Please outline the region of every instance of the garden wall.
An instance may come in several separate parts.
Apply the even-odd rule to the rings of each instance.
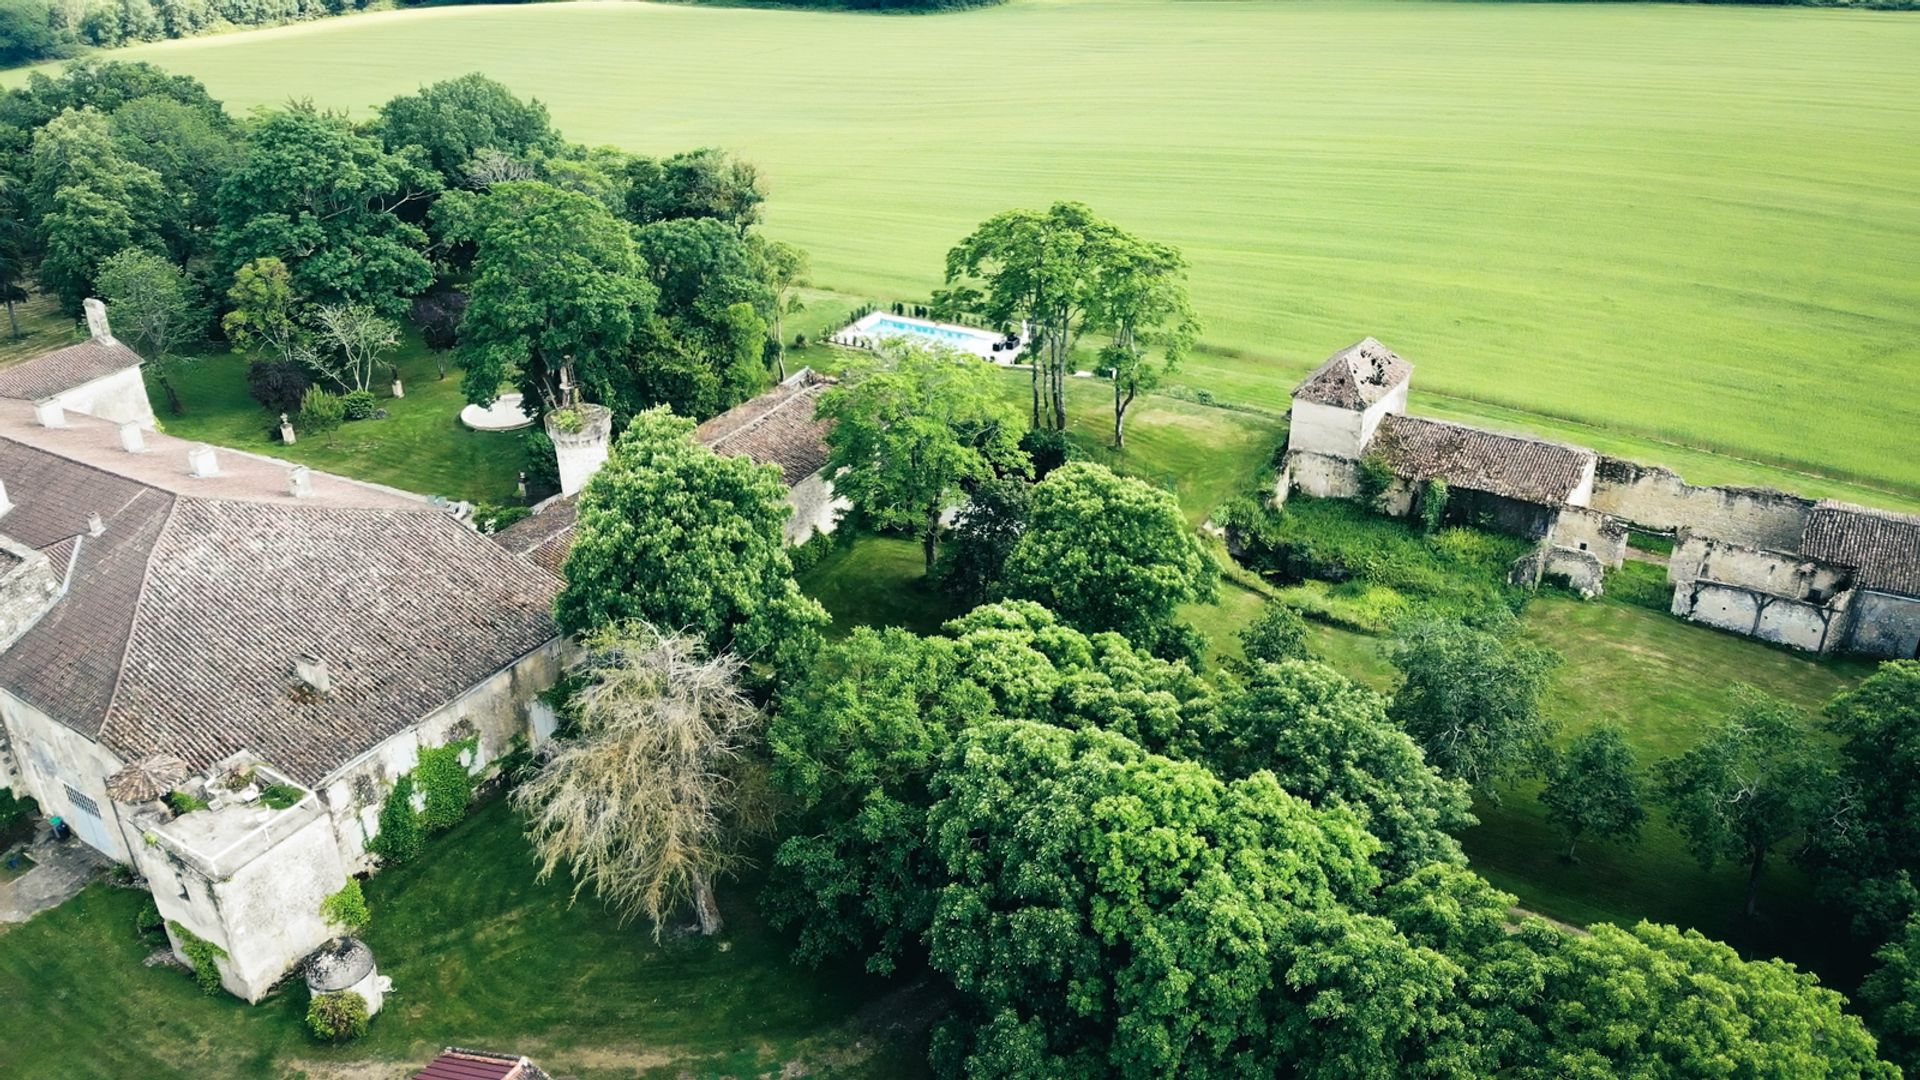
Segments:
[[[1797,549],[1813,501],[1767,488],[1693,486],[1670,470],[1602,456],[1597,467],[1591,507],[1648,530],[1658,532],[1688,531],[1757,548]]]

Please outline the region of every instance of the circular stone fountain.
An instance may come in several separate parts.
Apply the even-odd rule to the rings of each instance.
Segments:
[[[465,426],[478,431],[500,432],[517,430],[531,426],[534,420],[522,410],[522,396],[518,392],[500,395],[490,406],[467,405],[461,412],[459,418]]]

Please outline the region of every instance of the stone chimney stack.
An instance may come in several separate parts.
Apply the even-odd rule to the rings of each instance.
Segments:
[[[88,525],[88,535],[96,538],[106,533],[106,526],[103,519],[98,512],[89,514]]]
[[[328,694],[331,689],[331,680],[327,662],[313,653],[301,653],[295,660],[295,676],[317,694]]]
[[[56,397],[36,402],[34,406],[36,420],[41,426],[49,428],[65,428],[64,406]]]
[[[210,478],[220,476],[216,451],[209,445],[199,444],[188,451],[188,461],[191,475],[196,478]]]
[[[289,471],[289,493],[296,498],[304,498],[312,495],[312,484],[310,468],[304,465],[295,465]]]
[[[130,421],[118,425],[120,443],[125,451],[131,453],[144,453],[147,449],[144,438],[144,431],[137,422]]]
[[[91,338],[95,340],[110,340],[112,336],[105,303],[96,298],[88,298],[82,302]]]

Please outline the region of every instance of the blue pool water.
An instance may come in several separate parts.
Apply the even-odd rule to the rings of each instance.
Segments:
[[[968,343],[997,340],[996,336],[987,333],[958,330],[890,317],[882,317],[874,322],[870,328],[874,333],[889,334],[909,334],[947,342]]]

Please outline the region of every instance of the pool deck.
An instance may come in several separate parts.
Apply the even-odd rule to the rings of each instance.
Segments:
[[[1005,341],[1005,335],[981,328],[941,322],[884,311],[873,311],[828,338],[831,343],[872,350],[883,340],[903,337],[919,339],[967,353],[1004,366],[1014,366],[1028,343],[1023,334],[1015,347],[997,349],[993,347]]]

